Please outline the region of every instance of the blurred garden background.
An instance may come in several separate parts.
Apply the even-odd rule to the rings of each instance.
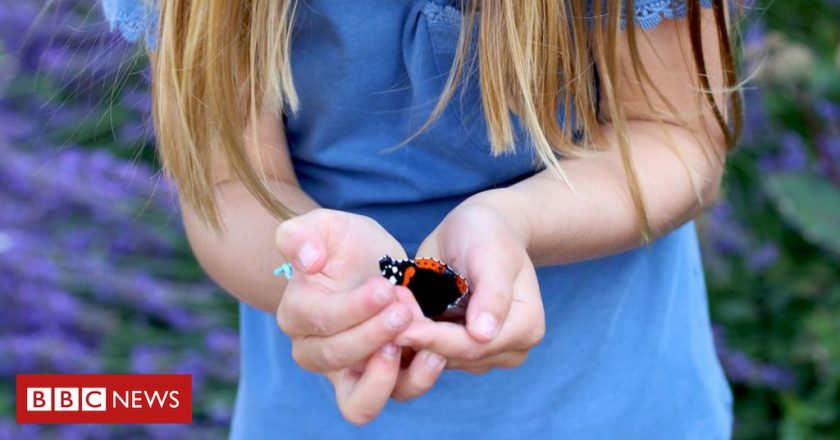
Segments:
[[[209,281],[194,261],[184,237],[173,192],[156,169],[151,125],[147,61],[139,45],[132,45],[110,30],[95,0],[6,0],[0,0],[0,213],[0,439],[225,438],[239,372],[236,304]],[[746,127],[743,141],[729,159],[723,197],[698,223],[703,237],[703,253],[719,355],[736,394],[736,439],[840,439],[840,0],[803,1],[758,1],[748,8],[744,32]],[[14,421],[14,378],[17,373],[192,373],[194,380],[194,425],[98,426],[17,426]]]

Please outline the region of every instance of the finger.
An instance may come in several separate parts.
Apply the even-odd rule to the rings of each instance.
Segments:
[[[418,397],[430,390],[440,375],[444,368],[446,361],[443,357],[427,350],[422,350],[416,355],[407,369],[400,371],[392,397],[397,400],[404,401],[410,400]]]
[[[454,323],[414,320],[394,341],[400,346],[410,346],[416,350],[426,349],[439,354],[451,361],[455,359],[473,361],[504,352],[528,349],[540,341],[544,333],[544,322],[542,318],[541,302],[537,304],[514,302],[511,312],[498,337],[489,342],[477,342],[463,326]]]
[[[293,358],[302,368],[312,371],[321,372],[346,368],[369,356],[385,344],[392,340],[403,330],[407,327],[411,319],[411,314],[406,305],[394,302],[371,319],[347,330],[328,337],[304,337],[294,341],[292,352]]]
[[[486,342],[492,340],[497,336],[509,313],[512,299],[514,280],[522,265],[512,265],[510,255],[501,251],[497,246],[479,246],[467,255],[465,266],[466,271],[473,283],[473,287],[466,319],[467,323],[466,327],[472,337],[479,341]]]
[[[349,370],[345,370],[342,382],[336,390],[339,408],[343,416],[350,422],[356,425],[363,425],[374,419],[384,407],[393,391],[399,372],[400,348],[391,343],[387,343],[370,358],[363,373],[359,376]]]
[[[477,373],[499,368],[504,369],[509,369],[516,368],[522,365],[527,358],[528,350],[514,351],[502,353],[475,361],[469,361],[457,359],[447,360],[446,369],[454,369]]]
[[[278,308],[277,317],[279,327],[289,336],[329,336],[348,329],[369,319],[396,300],[396,288],[383,278],[376,275],[360,286],[346,293],[328,292],[320,284],[294,281],[290,282]]]
[[[425,350],[431,351],[449,359],[455,358],[466,359],[483,356],[486,350],[490,349],[493,343],[483,343],[475,341],[462,325],[448,322],[435,322],[430,320],[420,321],[415,320],[401,333],[395,339],[395,343],[401,346],[409,346],[418,351]]]
[[[402,286],[394,286],[397,296],[397,301],[406,305],[410,309],[412,313],[413,319],[427,319],[423,313],[421,308],[419,304],[410,289]]]
[[[358,361],[349,367],[350,371],[354,372],[355,373],[359,376],[364,372],[366,367],[369,360],[369,358],[365,358]]]
[[[485,368],[470,368],[463,370],[474,375],[480,375],[485,374],[491,370],[491,368]]]
[[[322,227],[316,227],[316,225],[324,226],[320,223],[312,222],[312,214],[305,214],[282,222],[277,228],[275,238],[277,247],[285,260],[291,263],[296,270],[309,274],[317,273],[323,269],[327,259],[326,242],[327,231]]]
[[[476,360],[504,352],[529,349],[540,342],[545,332],[544,313],[536,273],[532,270],[522,270],[516,277],[513,284],[513,291],[517,292],[517,300],[511,302],[509,313],[497,337],[488,342],[476,341],[463,326],[453,323],[424,320],[413,320],[409,327],[394,340],[400,346],[410,346],[416,350],[426,349],[447,358],[450,363],[453,359]]]

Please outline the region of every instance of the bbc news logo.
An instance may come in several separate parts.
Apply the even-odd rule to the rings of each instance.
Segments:
[[[141,390],[121,391],[113,390],[109,393],[107,388],[43,388],[29,387],[27,391],[26,407],[28,411],[104,411],[108,408],[107,401],[110,396],[112,408],[124,408],[141,409],[147,407],[170,408],[175,409],[180,406],[179,390],[153,391]]]
[[[106,407],[107,388],[41,388],[31,387],[26,389],[26,410],[30,412],[37,411],[105,411]],[[119,395],[114,392],[115,399]]]
[[[191,376],[187,374],[125,375],[16,375],[16,423],[35,424],[99,423],[118,424],[166,423],[187,424],[192,423],[192,385]]]

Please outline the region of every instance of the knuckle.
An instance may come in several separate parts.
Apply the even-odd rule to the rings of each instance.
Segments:
[[[536,326],[530,333],[528,340],[529,346],[531,347],[535,346],[540,343],[543,339],[545,335],[545,325],[541,324]]]
[[[370,318],[383,309],[383,305],[377,301],[376,297],[367,290],[363,290],[364,286],[363,287],[354,291],[353,295],[350,299],[349,308],[348,312],[354,316]]]
[[[288,321],[283,309],[279,308],[275,315],[276,321],[278,326],[282,332],[288,335],[289,331]]]
[[[283,332],[287,334],[299,334],[301,329],[299,328],[299,314],[297,311],[299,308],[297,296],[294,292],[288,290],[283,296],[276,315],[277,322]]]
[[[292,351],[292,357],[295,362],[303,369],[307,371],[313,372],[317,372],[318,370],[309,360],[301,349],[299,344],[293,344]]]
[[[292,220],[286,220],[279,224],[275,232],[275,243],[278,249],[282,249],[290,231],[291,225]]]
[[[309,328],[308,330],[313,334],[320,335],[325,335],[329,334],[329,327],[327,318],[324,311],[319,308],[310,308],[306,315],[306,321]]]
[[[369,217],[365,216],[364,216],[360,219],[362,225],[368,228],[373,228],[378,226],[378,223],[373,219]]]
[[[389,332],[383,332],[383,330],[379,328],[367,328],[359,334],[360,341],[359,347],[363,347],[369,350],[384,344],[388,340]],[[383,325],[380,327],[387,327]]]
[[[329,209],[325,208],[319,207],[308,212],[306,215],[311,217],[312,219],[320,221],[326,219],[332,215],[333,211]]]
[[[277,324],[281,331],[288,335],[299,335],[299,330],[295,324],[296,321],[295,316],[293,302],[289,300],[293,297],[289,295],[284,295],[284,297],[280,304],[276,313],[276,318]]]
[[[316,215],[318,216],[319,221],[323,222],[323,224],[338,228],[339,229],[346,223],[347,219],[346,214],[339,211],[328,209],[324,209],[322,208],[317,211]]]
[[[527,357],[527,353],[514,353],[509,356],[501,363],[500,368],[504,368],[508,369],[517,368],[523,364]]]
[[[344,367],[345,361],[345,357],[341,353],[329,346],[322,344],[319,355],[318,366],[324,370],[332,370]]]
[[[291,354],[293,360],[298,364],[302,366],[303,366],[302,357],[298,345],[293,343]]]

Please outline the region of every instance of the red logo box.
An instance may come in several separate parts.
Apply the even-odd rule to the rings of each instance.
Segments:
[[[83,423],[106,424],[192,424],[192,380],[189,374],[124,374],[120,375],[16,375],[16,421],[20,424],[79,424]]]

